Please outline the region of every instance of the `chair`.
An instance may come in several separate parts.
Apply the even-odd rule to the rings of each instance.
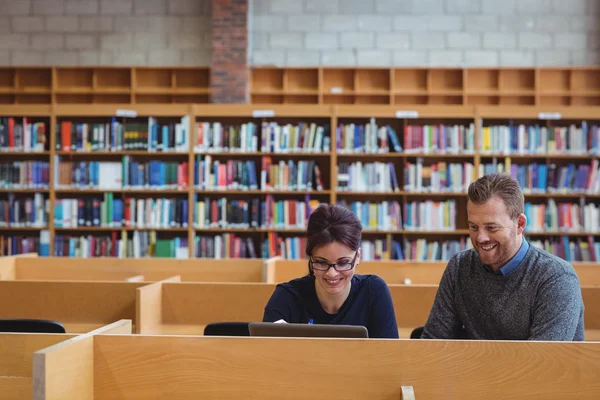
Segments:
[[[416,328],[411,332],[410,339],[420,339],[422,334],[424,330],[424,326],[421,326]],[[457,339],[469,339],[469,338],[464,327],[463,327]]]
[[[0,332],[30,333],[66,333],[64,326],[60,323],[55,321],[34,319],[0,319]]]
[[[410,339],[420,339],[422,334],[424,330],[424,326],[421,326],[414,329],[413,330],[410,335]]]
[[[250,336],[248,327],[249,323],[247,322],[215,322],[207,325],[204,330],[204,336]]]

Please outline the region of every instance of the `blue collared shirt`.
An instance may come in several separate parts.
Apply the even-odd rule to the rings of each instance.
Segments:
[[[497,271],[493,271],[490,267],[486,265],[487,269],[492,272],[498,275],[507,276],[512,272],[520,265],[529,249],[529,244],[525,238],[523,238],[522,244],[519,250],[514,257]]]

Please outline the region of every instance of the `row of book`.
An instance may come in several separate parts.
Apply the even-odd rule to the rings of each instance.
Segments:
[[[130,258],[159,257],[172,258],[188,258],[188,242],[186,238],[158,239],[155,231],[141,232],[124,232],[120,234],[115,231],[111,235],[87,236],[57,235],[54,239],[54,247],[53,256],[66,257],[107,257]],[[213,236],[197,236],[194,240],[194,257],[213,258],[268,258],[276,255],[288,259],[306,259],[305,251],[306,237],[282,237],[272,233],[262,243],[260,256],[256,251],[253,239],[233,234],[226,233]],[[392,240],[390,249],[385,239],[366,240],[362,242],[362,260],[446,261],[458,252],[472,247],[470,240],[464,236],[458,240],[430,241],[422,239],[398,241]],[[592,237],[571,239],[566,236],[555,238],[527,240],[533,245],[570,262],[600,262],[600,243]],[[50,232],[44,229],[38,236],[16,235],[0,235],[0,257],[35,252],[42,256],[50,256]]]
[[[97,227],[171,228],[188,226],[188,200],[183,198],[119,198],[108,192],[101,198],[68,198],[56,199],[54,205],[54,226],[58,228]],[[206,197],[199,199],[195,194],[194,205],[193,226],[200,229],[215,228],[257,228],[298,229],[307,227],[308,217],[320,203],[306,194],[305,200],[277,200],[271,195],[267,195],[265,201],[258,198],[239,200],[224,197],[218,199]],[[401,204],[397,201],[369,202],[349,202],[342,200],[337,203],[352,211],[360,220],[364,230],[454,230],[456,215],[456,205],[454,201],[440,202],[426,201]],[[593,203],[558,203],[552,198],[545,203],[537,204],[525,202],[525,214],[528,220],[526,232],[600,232],[600,206]],[[48,227],[50,200],[37,192],[33,197],[18,198],[10,193],[7,200],[0,200],[0,227]],[[407,216],[406,224],[403,223],[402,214]]]
[[[258,180],[257,169],[255,161],[229,160],[225,162],[215,160],[209,155],[204,156],[197,156],[194,167],[194,183],[196,188],[202,190],[255,190],[259,189],[264,191],[275,190],[306,191],[323,190],[323,181],[319,164],[313,160],[302,161],[282,160],[274,164],[270,156],[263,156],[261,161],[260,182]]]
[[[527,223],[526,232],[542,232],[546,231],[557,232],[584,232],[595,233],[600,232],[600,206],[593,203],[558,203],[553,199],[549,199],[547,204],[534,204],[527,202],[525,205],[525,214],[527,218]]]
[[[578,164],[558,165],[554,163],[548,164],[535,163],[521,164],[513,164],[510,159],[506,159],[503,163],[498,163],[484,164],[480,165],[479,176],[495,172],[506,172],[511,174],[519,183],[525,193],[580,193],[595,194],[600,193],[600,166],[598,160],[594,158],[589,164]]]
[[[244,238],[234,234],[228,233],[212,236],[196,236],[194,239],[194,251],[195,257],[200,258],[222,259],[235,258],[257,258],[257,254],[255,244],[253,239],[248,237]]]
[[[0,162],[0,189],[46,189],[49,187],[50,165],[48,162],[40,161],[17,161],[13,162]]]
[[[570,154],[574,155],[583,154],[600,154],[600,132],[597,125],[589,126],[586,121],[582,121],[581,126],[573,124],[566,126],[549,127],[536,125],[512,124],[503,126],[485,126],[481,128],[480,149],[483,154],[522,154],[539,155]]]
[[[456,229],[457,211],[456,200],[438,201],[427,200],[427,201],[419,201],[408,202],[404,204],[404,229],[412,231],[451,231]]]
[[[30,253],[36,253],[41,256],[50,256],[50,232],[46,230],[42,230],[38,236],[18,235],[0,235],[0,257]]]
[[[566,236],[562,236],[559,238],[552,238],[541,240],[530,240],[531,245],[538,247],[567,261],[572,262],[600,262],[600,242],[596,242],[593,237],[572,239]]]
[[[432,241],[424,239],[408,240],[404,240],[402,245],[400,241],[392,241],[392,250],[391,259],[396,260],[425,261],[447,261],[453,256],[459,252],[473,247],[471,241],[466,237],[462,237],[458,240]]]
[[[188,152],[190,137],[188,132],[190,125],[188,116],[182,116],[177,123],[171,118],[161,122],[156,117],[148,117],[147,121],[137,118],[123,121],[114,116],[100,123],[63,120],[56,125],[56,150],[79,152],[140,150],[154,152]],[[330,152],[330,129],[328,125],[320,126],[313,122],[300,122],[296,124],[280,124],[276,122],[262,122],[260,128],[251,122],[242,124],[225,125],[221,122],[200,122],[196,123],[194,147],[197,152],[257,152],[260,144],[260,151],[280,153],[291,152]],[[475,128],[473,123],[460,125],[404,125],[403,140],[401,144],[395,130],[389,126],[379,126],[372,117],[368,123],[340,124],[336,129],[336,149],[342,153],[382,153],[390,151],[412,153],[470,154],[475,150]],[[480,151],[485,154],[600,154],[598,126],[582,121],[580,125],[556,126],[552,127],[520,124],[482,126],[480,132]],[[0,151],[31,151],[38,152],[47,150],[49,132],[45,122],[33,122],[28,117],[18,118],[0,118]]]
[[[507,157],[504,162],[480,163],[478,174],[474,177],[472,164],[467,162],[461,164],[440,162],[426,166],[421,158],[415,163],[406,163],[404,170],[404,190],[411,192],[463,192],[473,179],[494,172],[508,172],[518,180],[525,193],[565,193],[570,192],[594,194],[600,193],[600,165],[596,158],[588,164],[515,164]],[[101,189],[105,190],[134,189],[169,189],[186,190],[189,183],[188,162],[138,161],[131,156],[123,156],[121,162],[98,161],[73,162],[56,155],[54,177],[57,188]],[[325,187],[321,167],[317,161],[280,161],[274,164],[270,156],[263,156],[259,179],[255,161],[217,161],[208,156],[198,156],[194,166],[194,183],[196,188],[202,190],[290,190],[294,191],[321,190]],[[394,163],[359,163],[340,163],[337,167],[337,186],[339,191],[399,192]],[[48,189],[50,164],[42,161],[17,161],[0,163],[0,189]]]
[[[368,124],[339,124],[336,130],[336,148],[338,153],[345,154],[350,154],[354,153],[363,154],[369,154],[388,153],[391,151],[398,153],[402,152],[402,148],[395,130],[390,126],[378,126],[374,118],[371,118]]]
[[[155,117],[149,117],[146,124],[135,120],[122,122],[115,117],[104,123],[80,123],[68,120],[61,121],[56,127],[57,136],[56,141],[56,150],[74,152],[100,152],[123,151],[174,152],[189,152],[189,117],[185,116],[181,118],[180,122],[167,122],[159,123]]]
[[[398,182],[394,164],[381,162],[363,163],[359,161],[351,163],[340,163],[337,167],[337,190],[341,192],[399,192],[400,188]]]
[[[262,122],[259,128],[255,123],[250,122],[237,125],[224,125],[220,122],[197,122],[196,131],[195,152],[233,152],[250,153],[259,151],[259,144],[261,152],[284,153],[296,152],[313,153],[330,152],[330,125],[318,125],[313,122],[300,122],[294,125],[289,123],[282,125],[276,122]]]
[[[118,228],[122,227],[145,228],[188,228],[188,200],[179,198],[151,198],[143,199],[127,197],[123,198],[115,198],[113,193],[105,193],[103,198],[69,198],[57,199],[54,204],[54,226],[58,228],[99,227],[111,227]]]
[[[236,229],[259,228],[294,229],[305,228],[310,214],[320,203],[316,200],[311,200],[309,195],[305,195],[305,201],[293,200],[275,200],[272,195],[267,195],[265,200],[255,198],[242,200],[225,198],[213,199],[206,197],[199,199],[195,195],[194,222],[194,227],[199,229],[216,228],[231,228]]]
[[[475,149],[475,126],[473,122],[467,125],[407,125],[404,128],[404,151],[408,154],[420,153],[429,154],[473,154]]]
[[[189,175],[188,162],[180,162],[150,161],[146,162],[136,161],[130,156],[123,156],[121,162],[88,161],[76,162],[67,161],[57,158],[54,179],[57,188],[116,190],[124,189],[141,190],[187,190]]]
[[[49,216],[50,202],[48,198],[44,198],[43,194],[36,192],[32,198],[23,198],[15,197],[14,194],[9,194],[6,200],[0,199],[0,227],[33,227],[40,228],[47,227],[49,223]]]
[[[189,259],[188,239],[178,237],[170,239],[159,239],[154,231],[141,232],[135,231],[129,234],[122,232],[120,236],[115,231],[111,235],[95,236],[91,235],[83,236],[56,235],[54,239],[54,246],[53,255],[57,257],[80,257],[84,258],[103,257],[130,258],[143,258],[147,257]]]
[[[465,192],[473,180],[474,168],[473,164],[468,162],[458,163],[453,163],[439,162],[429,165],[424,165],[423,158],[417,158],[416,163],[406,162],[404,170],[404,190],[410,192]]]
[[[45,122],[33,121],[26,117],[21,118],[7,117],[0,119],[0,152],[10,151],[27,152],[42,152],[48,150],[48,140],[49,134]]]
[[[380,230],[387,231],[403,229],[402,214],[402,207],[398,201],[390,201],[376,202],[364,201],[348,202],[344,200],[337,202],[337,204],[345,207],[353,212],[359,219],[364,230],[368,231],[375,230]]]

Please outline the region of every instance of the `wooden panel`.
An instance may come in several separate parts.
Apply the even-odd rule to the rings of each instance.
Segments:
[[[389,284],[403,284],[407,283],[418,284],[438,284],[446,266],[446,262],[410,262],[388,261],[362,261],[357,267],[356,272],[359,274],[373,274],[377,275],[383,279]],[[268,283],[277,283],[289,281],[289,280],[307,275],[308,271],[306,261],[296,260],[280,260],[276,261],[272,260],[266,264],[266,278]]]
[[[75,336],[70,334],[44,334],[22,333],[2,333],[0,336],[0,376],[28,377],[32,377],[32,359],[33,353],[39,350],[69,339]]]
[[[401,68],[394,70],[394,92],[410,93],[427,92],[428,73],[427,69]]]
[[[93,363],[94,359],[94,335],[129,335],[133,332],[131,320],[121,320],[82,335],[81,335],[35,352],[33,356],[33,398],[37,400],[58,400],[65,399],[69,396],[79,399],[94,399]]]
[[[245,283],[211,284],[207,283],[188,283],[176,284],[164,283],[163,287],[162,322],[166,324],[207,324],[212,322],[233,321],[262,321],[264,307],[275,289],[275,284]]]
[[[15,400],[28,399],[32,398],[32,377],[0,376],[0,400]]]
[[[163,281],[159,281],[154,283],[137,289],[136,298],[136,333],[143,334],[154,332],[156,326],[160,325],[162,321],[163,285],[164,282],[180,282],[181,280],[179,276],[175,276],[167,279]]]
[[[285,73],[284,89],[288,93],[317,93],[319,88],[319,69],[288,69]]]
[[[585,310],[584,311],[584,318],[586,334],[588,330],[600,330],[600,288],[596,287],[587,287],[583,286],[582,289],[582,293]],[[586,340],[590,340],[591,338],[586,337]]]
[[[15,257],[0,257],[0,280],[14,280],[16,277],[16,264]]]
[[[85,400],[94,400],[94,372],[93,368],[94,358],[94,335],[82,335],[58,344],[36,352],[33,357],[33,400],[62,400],[70,398]]]
[[[457,399],[507,399],[516,400],[536,398],[561,400],[565,398],[596,399],[600,392],[600,382],[597,378],[600,367],[600,345],[589,343],[564,343],[480,341],[290,339],[225,338],[204,337],[96,337],[96,353],[103,355],[94,359],[95,399],[215,399],[219,398],[245,399],[249,396],[262,399],[306,399],[307,387],[297,382],[310,382],[310,393],[318,393],[320,398],[337,399],[399,399],[402,385],[412,385],[418,399],[447,399],[449,395]],[[335,371],[335,379],[315,379],[315,371]],[[497,370],[504,373],[483,373]]]
[[[170,260],[166,265],[164,260],[148,259],[127,259],[95,258],[85,260],[74,258],[45,258],[35,260],[17,259],[17,279],[24,280],[105,280],[122,281],[127,278],[136,275],[144,275],[145,281],[152,282],[164,279],[174,275],[180,275],[183,281],[210,282],[262,282],[263,259],[223,260]]]
[[[97,282],[47,282],[25,281],[0,281],[0,318],[40,318],[54,320],[64,323],[66,328],[71,324],[106,324],[123,319],[135,320],[136,289],[145,283],[119,283]]]
[[[96,75],[96,86],[104,90],[111,89],[130,90],[131,86],[131,70],[128,68],[99,68],[95,71]]]
[[[280,69],[262,68],[258,68],[253,70],[252,69],[251,77],[252,87],[252,91],[257,93],[262,92],[281,92],[283,89],[283,82],[284,70]]]
[[[468,93],[486,93],[499,91],[499,74],[501,72],[497,69],[475,68],[467,70],[466,89]]]

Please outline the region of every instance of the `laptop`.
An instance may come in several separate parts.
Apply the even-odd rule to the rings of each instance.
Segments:
[[[253,322],[249,323],[249,336],[268,337],[309,337],[332,338],[368,338],[368,332],[367,328],[363,326],[343,325],[313,324],[287,323]]]

